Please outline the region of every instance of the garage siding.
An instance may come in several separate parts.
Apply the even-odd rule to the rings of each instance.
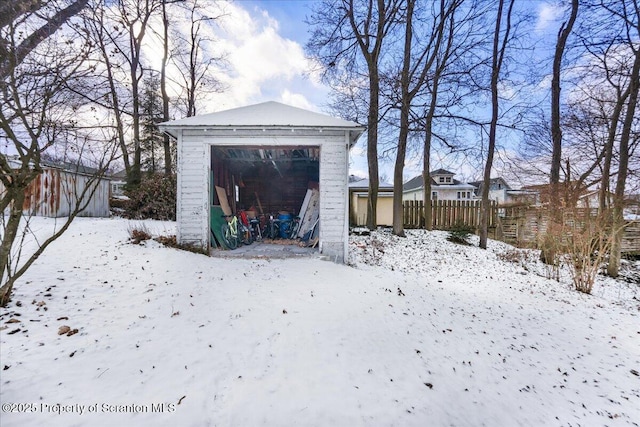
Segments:
[[[347,238],[345,223],[347,219],[347,192],[348,170],[345,141],[341,138],[332,138],[325,141],[321,148],[320,161],[320,238],[321,252],[336,262],[344,262],[346,256],[344,243]]]
[[[177,215],[177,240],[184,244],[191,244],[203,248],[208,246],[208,236],[207,229],[208,215],[207,211],[208,183],[207,184],[205,145],[201,136],[182,137],[178,142],[178,192]]]

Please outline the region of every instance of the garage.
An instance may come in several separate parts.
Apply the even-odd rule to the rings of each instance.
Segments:
[[[349,150],[364,131],[364,127],[356,123],[275,102],[268,102],[167,122],[160,125],[163,130],[177,139],[178,164],[177,219],[177,238],[180,243],[194,245],[214,251],[220,250],[220,243],[215,232],[220,213],[225,210],[236,213],[242,210],[263,217],[286,215],[300,216],[301,227],[307,218],[307,227],[313,227],[319,252],[335,262],[344,262],[347,255],[348,225],[348,162]]]

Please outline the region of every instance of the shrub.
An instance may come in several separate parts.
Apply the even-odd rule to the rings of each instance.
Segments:
[[[131,242],[134,244],[139,244],[143,241],[151,239],[151,235],[145,225],[139,225],[134,227],[130,226],[128,230]]]
[[[570,274],[576,290],[587,294],[591,293],[597,275],[611,249],[615,233],[611,229],[608,218],[604,217],[593,218],[589,213],[581,217],[574,213],[574,220],[565,225],[565,230],[563,234],[567,240],[565,253],[562,259]]]
[[[471,226],[461,221],[457,221],[454,225],[449,231],[449,235],[446,239],[454,243],[468,245],[470,244],[468,240],[470,236],[474,233],[475,229]]]
[[[175,235],[171,235],[169,236],[158,236],[155,240],[165,246],[178,249],[200,254],[208,255],[207,250],[197,246],[186,244],[180,244],[178,243]]]
[[[170,175],[154,174],[152,175],[146,175],[138,187],[126,191],[126,195],[130,198],[124,205],[123,217],[137,219],[176,220],[176,206],[177,184],[175,175]]]
[[[513,263],[518,265],[528,271],[530,264],[535,264],[536,258],[533,251],[513,248],[501,253],[497,253],[497,258],[505,262]]]

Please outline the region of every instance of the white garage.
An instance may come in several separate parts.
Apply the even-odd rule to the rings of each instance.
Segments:
[[[359,124],[275,102],[268,102],[164,123],[159,126],[177,139],[177,238],[180,243],[191,244],[204,248],[211,248],[214,238],[211,233],[212,221],[216,220],[213,208],[222,203],[228,203],[234,212],[240,209],[260,209],[261,213],[287,211],[296,215],[309,191],[314,189],[319,195],[319,252],[337,262],[344,262],[347,256],[348,230],[348,176],[349,150],[366,128]]]

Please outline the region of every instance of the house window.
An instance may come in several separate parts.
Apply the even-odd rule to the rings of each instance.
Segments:
[[[438,199],[438,195],[437,191],[433,191],[431,195],[431,199],[434,201],[437,201]]]
[[[458,191],[457,194],[457,199],[471,199],[470,192],[466,191]]]
[[[439,183],[444,183],[445,181],[445,177],[442,177],[442,176],[438,178]]]
[[[452,177],[448,176],[449,177],[445,177],[445,182],[447,183],[451,183],[452,181]]]

